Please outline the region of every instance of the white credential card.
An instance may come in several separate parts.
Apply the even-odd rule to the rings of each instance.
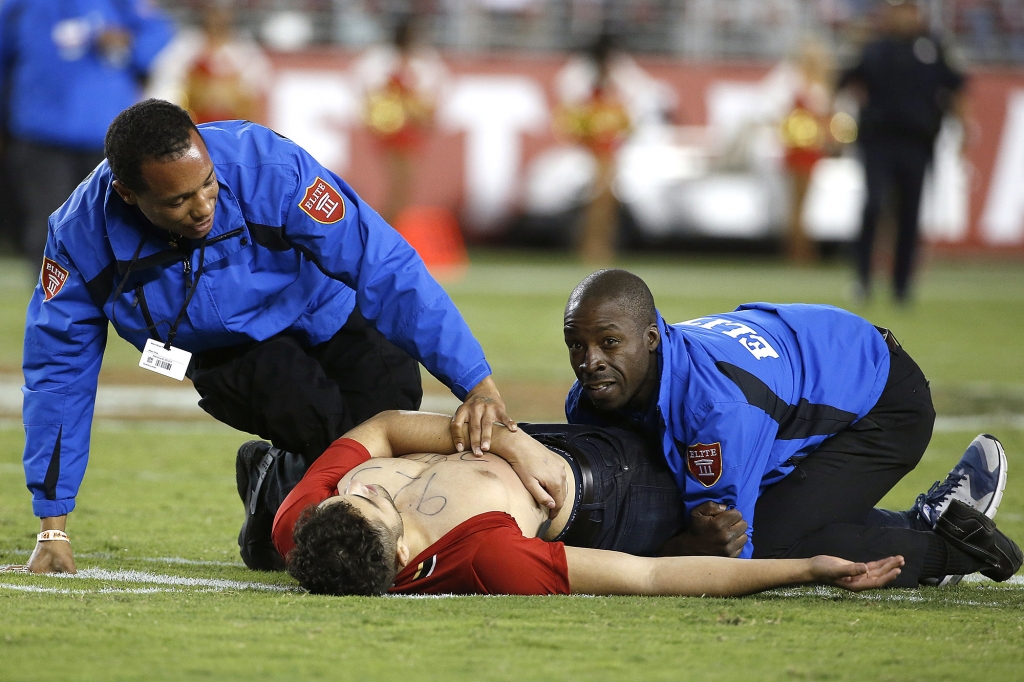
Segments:
[[[184,377],[191,358],[191,353],[187,351],[173,347],[169,349],[165,348],[163,343],[154,339],[148,339],[138,366],[143,368],[172,378],[181,381]]]

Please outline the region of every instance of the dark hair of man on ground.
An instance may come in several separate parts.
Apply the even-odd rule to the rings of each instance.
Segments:
[[[119,113],[109,127],[105,137],[104,152],[114,177],[127,187],[135,191],[144,191],[148,189],[142,175],[142,164],[146,159],[173,160],[184,154],[192,145],[191,133],[198,129],[185,110],[169,102],[149,98],[132,106]]]
[[[294,535],[296,546],[288,555],[288,572],[306,589],[314,594],[378,596],[384,594],[392,585],[398,570],[396,555],[396,540],[392,533],[381,524],[372,524],[352,505],[343,500],[330,505],[307,508],[296,523]]]
[[[583,305],[612,301],[619,302],[636,324],[638,329],[642,330],[656,323],[657,319],[654,298],[647,284],[639,277],[625,270],[619,269],[608,269],[595,272],[583,280],[572,292],[566,306],[566,313]]]

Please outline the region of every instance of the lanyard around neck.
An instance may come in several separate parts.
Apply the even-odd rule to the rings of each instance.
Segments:
[[[147,325],[141,328],[135,328],[119,325],[116,318],[116,307],[117,301],[132,271],[138,260],[148,235],[143,235],[127,269],[113,296],[112,313],[113,323],[126,331],[137,332],[150,332],[159,341],[161,340],[156,328],[160,324],[168,323],[165,319],[154,323],[150,315],[144,314]],[[165,349],[170,349],[180,324],[194,295],[204,268],[205,260],[206,237],[204,236],[200,242],[199,264],[190,281],[188,281],[189,274],[185,273],[188,292],[176,318],[169,328],[167,341],[163,342]],[[191,252],[185,256],[185,262],[190,264]],[[145,309],[143,313],[149,313]]]

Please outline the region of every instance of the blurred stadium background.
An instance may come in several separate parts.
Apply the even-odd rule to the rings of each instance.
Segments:
[[[454,212],[469,242],[567,247],[576,240],[580,212],[595,182],[594,159],[558,132],[554,120],[564,87],[567,53],[587,47],[602,31],[614,33],[618,47],[634,57],[637,77],[624,102],[632,120],[631,134],[615,152],[615,193],[620,203],[621,239],[626,247],[707,246],[770,252],[777,250],[791,209],[779,129],[793,93],[784,73],[810,38],[825,48],[835,69],[850,64],[869,35],[880,3],[870,0],[440,0],[417,2],[356,0],[240,0],[233,5],[238,23],[268,49],[272,69],[262,121],[303,145],[349,181],[373,206],[384,206],[392,180],[365,121],[360,62],[369,47],[390,41],[396,27],[410,15],[418,16],[421,41],[439,49],[444,71],[436,81],[435,120],[415,157],[408,193],[412,204],[439,206]],[[1024,235],[1024,73],[1024,4],[1016,0],[927,0],[929,28],[949,45],[951,60],[970,75],[968,131],[951,118],[940,133],[922,208],[922,224],[927,240],[942,252],[978,251],[1021,254]],[[807,232],[830,253],[856,235],[865,182],[852,144],[816,164],[802,213]],[[182,24],[197,24],[207,2],[162,2]],[[836,108],[855,111],[855,103],[840,98]]]

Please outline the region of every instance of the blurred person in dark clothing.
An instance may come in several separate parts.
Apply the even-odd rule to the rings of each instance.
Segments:
[[[883,206],[891,192],[895,197],[898,229],[893,278],[895,299],[906,303],[918,237],[918,220],[923,181],[944,116],[951,113],[962,119],[962,94],[965,77],[949,65],[940,42],[928,34],[922,12],[915,0],[888,0],[882,7],[880,36],[864,46],[859,62],[843,74],[838,83],[838,89],[851,88],[860,99],[859,143],[865,168],[867,194],[857,248],[858,298],[870,297],[872,253],[876,229]]]
[[[21,251],[33,261],[41,257],[46,243],[48,218],[103,158],[104,135],[116,114],[135,102],[155,56],[173,36],[173,25],[145,0],[0,0],[0,123],[5,137],[4,162],[7,166],[13,196],[24,215],[18,240]]]

